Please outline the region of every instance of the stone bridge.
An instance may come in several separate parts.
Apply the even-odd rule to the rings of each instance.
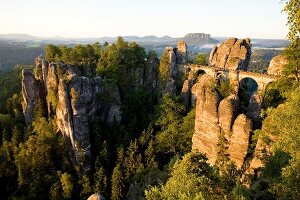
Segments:
[[[244,79],[248,78],[254,80],[257,84],[258,88],[256,89],[259,91],[264,91],[266,88],[267,84],[272,82],[276,80],[278,76],[249,72],[240,70],[231,70],[220,68],[216,68],[212,66],[189,65],[188,65],[185,66],[186,69],[190,68],[191,71],[195,73],[198,72],[200,75],[200,73],[204,73],[210,76],[214,77],[223,76],[233,81],[238,81],[239,83]]]

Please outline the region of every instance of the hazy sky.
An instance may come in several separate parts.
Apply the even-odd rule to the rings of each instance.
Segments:
[[[106,1],[102,0],[0,0],[0,34],[9,33],[23,33],[38,36],[88,37],[112,36],[125,35],[153,35],[160,36],[167,35],[179,37],[187,33],[198,32],[210,33],[214,36],[226,36],[260,38],[285,38],[287,32],[286,23],[286,16],[281,11],[283,6],[279,0],[110,0]]]

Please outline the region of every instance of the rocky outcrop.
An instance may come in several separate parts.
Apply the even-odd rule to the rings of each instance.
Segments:
[[[217,158],[218,148],[219,135],[221,131],[220,127],[218,124],[219,119],[218,118],[218,106],[221,100],[217,92],[211,84],[212,82],[212,78],[204,74],[199,80],[196,92],[197,99],[196,102],[195,130],[192,140],[193,144],[193,149],[196,149],[203,153],[205,153],[211,163],[215,163]]]
[[[119,88],[114,80],[106,79],[96,75],[92,69],[84,69],[90,67],[78,66],[55,62],[48,63],[45,59],[40,57],[36,59],[36,67],[33,74],[30,70],[23,70],[22,75],[22,90],[24,101],[24,105],[23,109],[26,122],[29,125],[34,119],[34,112],[38,104],[43,104],[38,108],[43,108],[43,116],[55,120],[57,131],[63,135],[69,147],[72,161],[74,165],[80,165],[83,171],[89,171],[91,168],[91,144],[90,137],[92,124],[96,118],[101,120],[107,126],[111,126],[115,123],[121,123],[121,98]],[[146,87],[154,91],[157,89],[158,58],[154,55],[147,59],[145,66],[137,69],[129,69],[124,78],[130,81],[133,90],[140,86]]]
[[[234,121],[238,113],[239,109],[239,101],[237,96],[235,95],[230,95],[230,96],[222,100],[219,105],[218,112],[219,120],[219,124],[222,130],[226,135],[230,135]]]
[[[177,50],[176,54],[177,58],[177,62],[182,64],[186,63],[187,59],[187,44],[183,41],[179,41],[177,44]]]
[[[230,159],[235,162],[235,163],[238,168],[242,168],[244,162],[248,151],[250,138],[252,133],[253,127],[252,119],[244,113],[241,113],[240,105],[241,105],[240,101],[237,95],[233,94],[223,99],[222,99],[214,87],[215,83],[215,79],[207,75],[203,75],[197,83],[193,87],[194,93],[196,100],[195,132],[192,139],[193,144],[192,148],[198,150],[203,153],[205,153],[208,158],[210,163],[214,163],[218,160],[218,155],[221,150],[226,151]],[[225,144],[221,145],[219,144],[223,142],[223,135],[225,139]],[[224,148],[223,150],[219,148]]]
[[[191,91],[189,80],[185,80],[182,88],[181,95],[184,101],[185,107],[188,109],[190,105]]]
[[[229,156],[235,163],[238,168],[241,168],[245,160],[245,158],[247,154],[249,146],[250,135],[252,131],[252,120],[244,114],[240,114],[235,120],[233,125],[232,128],[232,134],[229,141],[229,146],[228,150]]]
[[[280,54],[282,55],[278,55],[272,58],[272,60],[271,60],[268,68],[268,72],[267,73],[271,75],[282,75],[284,68],[288,62],[284,55]]]
[[[37,106],[39,95],[40,97],[40,90],[38,81],[36,80],[34,76],[29,70],[23,69],[22,74],[22,93],[24,102],[23,105],[23,110],[26,124],[30,124],[33,120],[33,114],[36,104]]]
[[[62,133],[70,147],[73,162],[80,165],[85,172],[91,169],[90,161],[91,153],[90,130],[90,126],[96,115],[108,124],[112,124],[115,119],[119,123],[121,119],[121,102],[118,87],[112,82],[108,80],[104,80],[100,77],[89,78],[77,73],[77,67],[60,63],[47,63],[47,61],[39,57],[36,61],[36,67],[34,76],[29,70],[23,70],[22,75],[22,90],[24,101],[24,113],[27,125],[33,121],[33,113],[38,103],[44,103],[45,112],[47,116],[56,120],[57,132]]]
[[[218,47],[214,47],[212,50],[209,58],[210,64],[218,68],[228,69],[233,70],[247,70],[248,65],[250,60],[251,50],[251,48],[250,39],[244,39],[230,38],[225,41],[226,42],[221,43]]]
[[[179,41],[176,48],[170,47],[166,47],[163,52],[163,54],[167,55],[168,60],[169,76],[168,80],[164,83],[163,88],[163,92],[174,93],[176,92],[176,87],[175,82],[178,77],[181,73],[185,73],[185,70],[183,66],[186,62],[187,56],[187,46],[185,42],[183,41]]]

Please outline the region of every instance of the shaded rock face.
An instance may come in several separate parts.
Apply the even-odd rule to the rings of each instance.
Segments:
[[[33,74],[29,71],[25,69],[23,69],[22,74],[22,93],[24,101],[23,107],[23,111],[25,119],[26,124],[30,124],[33,120],[33,115],[35,107],[36,106],[38,102],[39,96],[41,96],[40,86],[39,81],[36,80]]]
[[[219,140],[219,135],[221,131],[218,122],[218,106],[221,100],[217,92],[210,83],[212,78],[204,74],[199,80],[196,92],[197,99],[196,102],[195,130],[195,132],[192,138],[193,145],[192,148],[198,150],[203,153],[205,153],[211,163],[215,163],[217,156],[218,150],[218,146],[217,144]]]
[[[114,119],[119,123],[121,119],[121,102],[118,87],[114,84],[99,77],[89,78],[77,74],[75,66],[66,65],[62,63],[49,63],[39,57],[36,62],[35,76],[29,70],[23,70],[22,75],[22,90],[24,101],[24,107],[23,109],[27,125],[33,121],[33,113],[38,101],[45,102],[45,107],[49,117],[56,119],[57,131],[63,134],[70,147],[73,162],[80,165],[85,172],[91,169],[90,161],[91,154],[90,131],[90,123],[94,121],[95,114],[108,124],[112,124]]]
[[[267,73],[271,75],[282,75],[282,73],[284,69],[285,66],[288,62],[284,55],[278,55],[274,57],[273,57],[271,61],[270,62]]]
[[[92,70],[82,66],[75,66],[62,63],[49,63],[44,59],[40,57],[36,59],[36,66],[34,75],[30,70],[23,70],[22,75],[22,92],[24,100],[24,105],[23,110],[25,117],[26,123],[30,124],[33,120],[35,108],[40,102],[45,111],[44,116],[56,120],[57,131],[63,135],[69,148],[73,164],[81,166],[84,171],[90,171],[91,167],[91,146],[90,137],[92,124],[96,118],[101,120],[105,125],[112,126],[114,122],[120,123],[121,119],[121,98],[119,88],[114,80],[107,79],[103,79],[95,74]],[[125,77],[129,77],[132,82],[132,90],[139,86],[144,86],[154,91],[157,89],[157,83],[159,60],[154,56],[148,59],[145,66],[137,69],[128,71]]]
[[[189,80],[185,80],[182,88],[181,95],[184,101],[185,107],[188,109],[190,106],[191,90],[191,89],[190,85]]]
[[[235,163],[238,168],[242,168],[244,162],[248,151],[250,138],[253,130],[253,123],[251,118],[244,113],[241,113],[241,104],[237,95],[233,94],[221,100],[221,97],[215,89],[214,84],[215,79],[207,75],[203,75],[197,83],[192,88],[192,92],[196,101],[195,132],[192,139],[193,144],[192,148],[198,150],[203,153],[205,153],[208,158],[210,163],[214,164],[218,158],[218,153],[220,152],[221,148],[219,144],[223,135],[226,141],[225,148],[230,159],[235,162]]]
[[[212,50],[209,58],[210,64],[218,68],[220,68],[232,70],[247,70],[248,65],[250,60],[251,50],[251,48],[250,39],[244,39],[230,38],[225,41],[226,42],[221,43],[218,47],[214,47]]]

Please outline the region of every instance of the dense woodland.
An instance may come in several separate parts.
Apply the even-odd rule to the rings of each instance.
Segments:
[[[26,126],[22,112],[21,81],[21,71],[24,67],[32,70],[33,66],[17,66],[11,71],[0,75],[0,146],[0,199],[87,199],[92,193],[100,193],[107,199],[146,199],[150,200],[157,199],[300,199],[300,113],[300,88],[299,84],[300,62],[300,28],[299,13],[300,4],[298,0],[285,1],[285,11],[288,15],[290,28],[289,38],[292,43],[284,52],[289,61],[283,77],[270,85],[264,95],[265,100],[262,115],[264,119],[261,130],[255,132],[256,138],[263,137],[270,148],[271,152],[265,154],[263,160],[265,166],[259,177],[250,177],[251,185],[242,185],[242,174],[222,152],[222,146],[220,142],[220,151],[217,164],[213,166],[208,163],[205,155],[191,150],[191,139],[194,129],[195,107],[187,110],[180,95],[153,93],[143,86],[134,89],[132,80],[124,78],[123,74],[129,69],[135,69],[144,66],[147,59],[158,57],[154,51],[146,52],[144,48],[134,43],[129,43],[120,38],[113,44],[78,45],[74,47],[48,45],[46,49],[46,58],[50,61],[63,62],[80,66],[82,70],[92,72],[87,74],[100,75],[105,78],[114,80],[120,89],[122,102],[122,123],[106,126],[100,119],[93,122],[92,138],[93,170],[88,173],[79,173],[75,166],[71,163],[65,142],[61,134],[57,134],[54,119],[44,117],[42,105],[35,108],[35,119],[31,126]],[[162,56],[158,72],[161,80],[168,69],[164,56]],[[217,89],[225,96],[229,89],[225,84]],[[196,62],[205,62],[205,56],[198,56]],[[269,138],[279,138],[273,141]]]

